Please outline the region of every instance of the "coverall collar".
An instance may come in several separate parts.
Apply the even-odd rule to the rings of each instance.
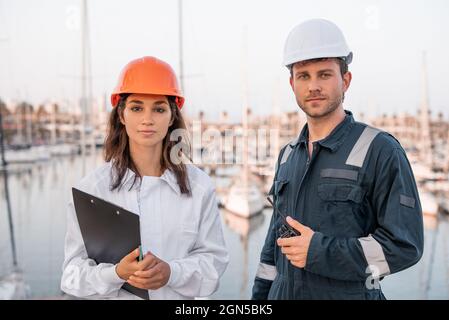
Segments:
[[[316,142],[322,146],[329,149],[334,153],[344,141],[355,122],[351,111],[345,110],[346,115],[344,120],[334,128],[332,132],[325,138]],[[308,124],[306,123],[298,137],[289,144],[292,148],[297,145],[304,146],[307,144],[309,135],[308,128]]]

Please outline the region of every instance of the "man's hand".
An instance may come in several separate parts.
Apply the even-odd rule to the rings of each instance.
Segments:
[[[150,290],[155,290],[160,288],[164,286],[168,282],[170,275],[171,271],[169,265],[164,261],[149,252],[146,254],[144,259],[138,263],[139,265],[139,270],[135,271],[133,275],[130,276],[127,282],[133,286],[138,288]]]
[[[281,248],[282,253],[286,255],[287,259],[295,266],[299,268],[304,268],[306,264],[307,260],[307,256],[309,247],[314,231],[308,227],[303,225],[290,217],[287,217],[287,223],[302,234],[299,236],[287,238],[281,238],[277,239],[277,243]]]

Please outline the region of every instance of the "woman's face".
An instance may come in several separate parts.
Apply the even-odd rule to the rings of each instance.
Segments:
[[[125,107],[121,119],[122,124],[125,126],[130,144],[134,144],[145,147],[153,147],[162,143],[172,123],[172,113],[166,96],[147,94],[130,94],[126,100]]]

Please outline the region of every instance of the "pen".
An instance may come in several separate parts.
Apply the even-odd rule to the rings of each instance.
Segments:
[[[139,256],[138,260],[141,261],[143,260],[143,254],[142,247],[140,244],[139,249]]]

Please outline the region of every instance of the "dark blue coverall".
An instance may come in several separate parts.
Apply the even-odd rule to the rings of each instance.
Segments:
[[[285,146],[280,152],[273,184],[270,192],[276,205],[285,215],[289,215],[315,231],[310,243],[305,268],[299,268],[292,265],[275,242],[279,235],[279,228],[284,219],[274,212],[268,230],[252,292],[252,299],[385,299],[378,282],[385,276],[403,270],[418,262],[423,252],[423,218],[416,183],[405,152],[397,140],[387,133],[355,121],[351,112],[346,111],[346,118],[324,139],[313,143],[313,152],[310,160],[308,150],[308,128],[306,124],[298,138]]]

